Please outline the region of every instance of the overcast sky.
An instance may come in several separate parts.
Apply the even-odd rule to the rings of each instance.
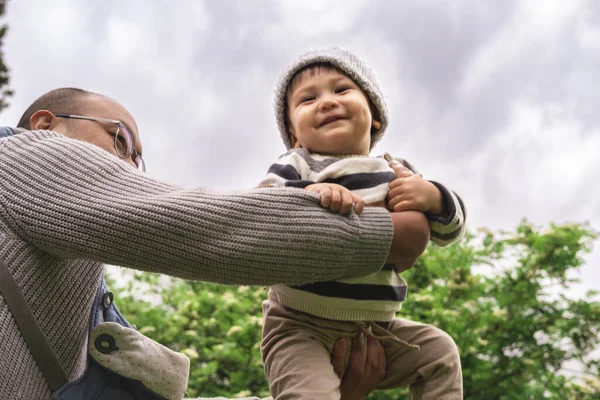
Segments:
[[[285,150],[276,130],[272,109],[274,85],[280,71],[298,55],[310,49],[335,45],[347,48],[362,57],[376,73],[388,102],[391,123],[384,138],[373,152],[374,156],[387,151],[412,162],[428,178],[441,181],[459,193],[468,205],[470,227],[514,228],[524,216],[536,224],[589,221],[595,229],[600,229],[600,157],[595,156],[600,147],[600,2],[545,0],[534,1],[350,0],[313,1],[301,0],[217,0],[143,1],[19,0],[9,2],[5,19],[9,26],[3,57],[11,70],[11,86],[17,91],[10,108],[0,114],[0,124],[14,125],[26,107],[41,94],[56,87],[74,86],[106,94],[123,103],[136,118],[141,132],[149,173],[172,182],[222,189],[252,188],[264,175],[269,165]],[[585,288],[600,288],[600,245],[581,272]]]

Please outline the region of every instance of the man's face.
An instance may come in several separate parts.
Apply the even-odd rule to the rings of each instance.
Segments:
[[[327,153],[368,155],[371,141],[371,128],[373,123],[368,101],[365,95],[356,83],[345,75],[337,71],[320,68],[313,70],[303,71],[298,79],[294,84],[288,97],[289,129],[296,142],[296,147],[302,146],[312,152]]]
[[[85,120],[58,118],[58,124],[52,129],[67,136],[88,142],[94,144],[118,157],[114,144],[114,135],[118,128],[117,124]],[[134,147],[138,155],[142,156],[142,145],[139,136],[138,128],[134,119],[126,109],[114,100],[100,95],[88,95],[82,102],[83,106],[78,110],[78,114],[90,117],[104,118],[108,119],[121,121],[129,130],[132,133],[134,141]],[[136,168],[136,165],[132,156],[124,159],[122,159]]]

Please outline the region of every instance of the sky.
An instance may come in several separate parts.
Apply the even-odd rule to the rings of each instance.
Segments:
[[[350,50],[367,62],[378,78],[390,110],[390,124],[385,136],[371,154],[387,152],[410,161],[429,179],[443,182],[462,196],[468,208],[470,228],[513,229],[525,217],[541,227],[554,222],[587,222],[600,231],[600,187],[596,180],[600,173],[600,91],[597,86],[600,66],[600,2],[577,0],[493,0],[476,2],[468,0],[326,0],[218,0],[143,1],[9,0],[4,21],[10,26],[4,45],[4,58],[11,71],[11,86],[16,92],[8,109],[0,113],[0,125],[15,125],[24,110],[40,95],[56,87],[75,86],[107,95],[120,101],[136,118],[144,145],[144,154],[149,174],[171,182],[223,190],[253,188],[284,149],[273,116],[273,92],[278,75],[302,52],[336,45]],[[585,289],[600,288],[600,248],[599,243],[577,275],[584,281],[571,294],[582,295]]]

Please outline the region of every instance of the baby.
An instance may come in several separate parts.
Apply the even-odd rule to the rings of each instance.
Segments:
[[[288,151],[272,166],[259,186],[287,186],[312,191],[321,194],[321,205],[339,213],[360,212],[363,206],[384,206],[401,218],[406,227],[405,237],[407,260],[405,265],[385,265],[379,272],[368,275],[296,286],[275,285],[269,291],[269,299],[263,304],[264,318],[263,338],[261,349],[271,392],[275,399],[340,399],[340,380],[331,366],[330,357],[334,344],[341,338],[350,338],[359,332],[379,338],[386,355],[386,375],[379,385],[381,389],[409,385],[413,399],[462,399],[462,373],[456,344],[446,333],[433,326],[395,318],[407,293],[406,282],[398,273],[410,267],[425,248],[429,239],[441,246],[457,241],[465,231],[465,209],[461,199],[440,183],[425,180],[408,162],[388,156],[370,157],[369,153],[385,132],[388,124],[388,114],[383,95],[372,71],[352,53],[337,47],[303,54],[281,77],[276,92],[276,116],[280,132]]]

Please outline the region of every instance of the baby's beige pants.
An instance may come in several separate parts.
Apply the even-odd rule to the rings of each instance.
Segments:
[[[379,339],[385,351],[386,363],[386,375],[377,388],[386,389],[409,385],[413,400],[449,400],[462,399],[462,373],[457,346],[451,337],[443,331],[433,326],[402,319],[395,319],[389,322],[354,322],[329,320],[296,311],[282,305],[270,294],[269,299],[263,303],[264,323],[261,350],[271,393],[275,400],[340,400],[340,380],[334,371],[331,362],[331,354],[335,343],[342,338],[350,338],[362,331]]]

